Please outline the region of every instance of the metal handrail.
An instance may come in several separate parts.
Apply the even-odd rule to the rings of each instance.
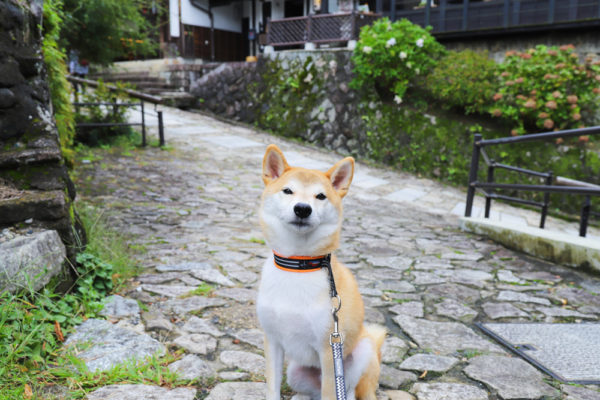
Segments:
[[[590,214],[598,217],[599,213],[591,211],[591,196],[600,196],[600,186],[589,183],[561,177],[557,177],[557,185],[553,185],[553,172],[539,172],[527,169],[494,162],[485,152],[484,147],[503,144],[511,144],[587,135],[600,135],[600,126],[560,131],[484,140],[481,134],[474,134],[473,146],[465,210],[465,217],[470,217],[472,213],[474,197],[477,189],[482,190],[486,198],[485,218],[489,218],[492,199],[500,199],[538,207],[542,209],[540,228],[544,229],[549,203],[550,193],[560,193],[586,196],[582,207],[580,221],[580,236],[585,237],[587,230]],[[516,184],[494,183],[494,168],[500,168],[546,179],[546,185]],[[537,202],[493,193],[494,189],[539,192],[544,193],[544,202]],[[481,156],[488,167],[487,183],[478,181],[479,163]]]
[[[73,104],[76,108],[81,107],[98,106],[127,107],[134,107],[139,105],[141,109],[141,123],[84,123],[76,124],[76,127],[84,128],[95,127],[105,127],[142,126],[142,147],[145,147],[147,143],[146,136],[146,127],[145,116],[146,112],[144,102],[147,101],[154,104],[155,106],[162,103],[162,98],[154,96],[141,92],[135,90],[118,88],[114,85],[106,84],[105,86],[111,91],[118,91],[123,92],[132,97],[140,99],[140,103],[135,103],[115,102],[111,103],[105,102],[77,102],[78,92],[74,91],[76,100]],[[163,112],[157,110],[159,141],[159,146],[165,146],[163,118]],[[69,75],[66,79],[76,84],[88,85],[94,87],[99,87],[99,82],[92,80],[75,77]]]

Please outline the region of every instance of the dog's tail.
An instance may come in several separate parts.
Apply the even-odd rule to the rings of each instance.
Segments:
[[[381,349],[387,333],[387,328],[377,325],[369,324],[370,325],[365,325],[365,329],[368,337],[372,340],[378,357],[378,361],[381,362]]]
[[[382,356],[381,351],[382,346],[386,337],[387,331],[384,327],[376,325],[365,325],[364,328],[363,335],[368,337],[374,347],[375,354],[373,354],[367,367],[360,379],[356,388],[355,392],[357,400],[377,400],[376,392],[378,385],[380,370],[380,365]]]

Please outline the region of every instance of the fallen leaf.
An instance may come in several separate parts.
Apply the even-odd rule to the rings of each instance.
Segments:
[[[33,393],[31,388],[29,384],[25,384],[24,386],[24,390],[23,397],[25,399],[29,399],[33,397]]]
[[[426,369],[419,377],[419,379],[424,379],[427,375],[428,371]]]
[[[235,344],[239,344],[240,342],[240,340],[238,339],[234,339],[233,342]]]
[[[54,329],[57,337],[60,342],[64,342],[64,336],[61,329],[60,325],[58,321],[55,321],[54,325]]]
[[[569,304],[568,303],[568,301],[569,300],[562,298],[560,299],[562,304],[565,305]]]

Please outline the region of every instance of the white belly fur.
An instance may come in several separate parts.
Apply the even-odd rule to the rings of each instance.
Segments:
[[[305,366],[319,366],[319,353],[324,342],[328,336],[332,319],[329,292],[329,281],[326,269],[318,271],[304,273],[283,271],[274,266],[272,256],[265,263],[263,268],[261,282],[257,300],[257,312],[260,323],[269,341],[280,345],[283,349],[287,358]]]

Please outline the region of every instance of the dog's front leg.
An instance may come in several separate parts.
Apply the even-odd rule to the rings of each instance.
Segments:
[[[333,361],[333,356],[331,347],[328,340],[324,347],[323,345],[320,354],[320,362],[322,374],[321,375],[321,400],[336,400],[335,387],[335,377]]]
[[[269,341],[265,335],[265,344],[266,372],[267,394],[267,400],[280,400],[280,393],[283,370],[283,366],[284,354],[283,349],[279,344],[274,341]]]

